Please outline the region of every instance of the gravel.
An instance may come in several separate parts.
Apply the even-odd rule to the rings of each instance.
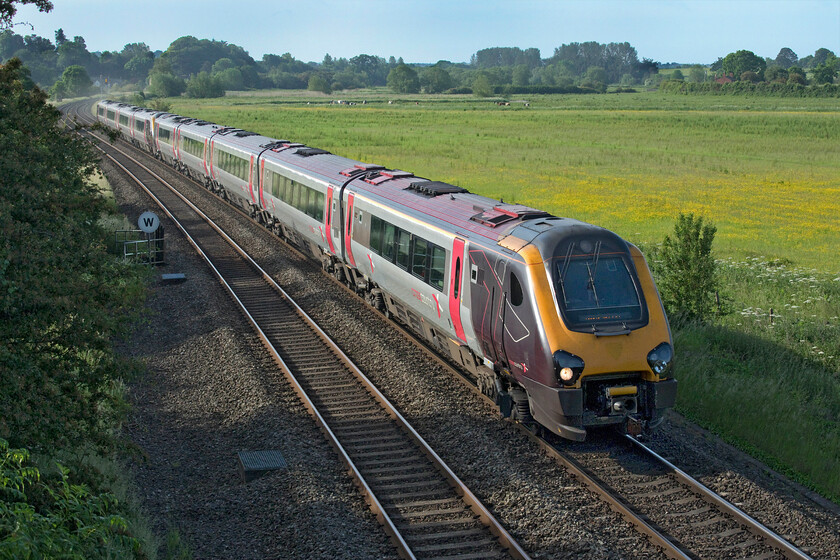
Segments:
[[[148,303],[149,319],[120,350],[144,362],[148,373],[129,385],[133,412],[125,431],[142,452],[144,459],[132,465],[142,504],[162,542],[169,530],[176,529],[196,558],[289,559],[398,558],[389,541],[346,474],[333,451],[217,280],[165,216],[167,265],[155,270],[156,274],[182,272],[188,278],[183,284],[155,285]],[[238,451],[280,450],[289,469],[272,472],[246,484],[239,474]],[[106,162],[104,164],[122,211],[132,219],[153,205]]]
[[[147,507],[162,525],[176,525],[199,556],[218,556],[223,550],[238,550],[236,543],[248,543],[256,557],[335,557],[317,548],[348,537],[357,548],[346,557],[371,558],[394,555],[319,433],[250,332],[186,244],[169,229],[167,236],[170,263],[167,272],[187,272],[189,280],[182,285],[157,288],[150,306],[159,311],[148,332],[138,332],[133,352],[145,359],[152,373],[135,388],[137,412],[131,433],[149,455],[148,463],[137,467],[139,485],[147,490]],[[430,358],[394,332],[381,315],[328,281],[318,267],[288,249],[262,228],[245,221],[200,187],[184,186],[201,199],[200,206],[259,262],[352,358],[534,558],[663,558],[661,552],[553,461]],[[768,468],[744,460],[737,452],[723,453],[723,443],[680,422],[663,427],[651,445],[717,490],[725,487],[733,501],[796,542],[811,547],[815,557],[837,558],[838,515],[817,505],[784,479],[764,475]],[[235,452],[251,448],[280,448],[286,456],[291,469],[244,485],[235,478]],[[183,184],[178,174],[160,165],[161,174]],[[263,520],[261,507],[271,514],[272,522]],[[132,217],[142,211],[135,200]]]

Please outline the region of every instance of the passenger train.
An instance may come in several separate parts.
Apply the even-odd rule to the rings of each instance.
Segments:
[[[105,100],[96,105],[98,121],[203,184],[311,256],[385,314],[412,329],[440,353],[461,366],[498,405],[502,415],[580,442],[590,429],[613,425],[635,434],[657,426],[676,398],[676,380],[670,377],[674,355],[669,324],[648,266],[639,249],[606,229],[522,205],[505,203],[468,192],[459,186],[418,177],[409,172],[353,160],[287,140],[280,140],[196,119]]]

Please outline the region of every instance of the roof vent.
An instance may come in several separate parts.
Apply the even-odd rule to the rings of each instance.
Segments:
[[[329,154],[331,153],[323,149],[313,148],[298,148],[295,154],[305,157],[309,157],[317,155]]]
[[[345,169],[340,172],[340,175],[346,176],[348,177],[358,175],[363,172],[379,171],[384,169],[384,167],[380,165],[372,164],[367,164],[363,163],[361,164],[357,164],[352,167]]]
[[[384,170],[373,173],[369,178],[365,179],[369,184],[378,185],[382,183],[393,179],[408,178],[413,177],[414,173],[398,170],[391,170],[389,171]]]
[[[284,147],[284,145],[289,143],[289,140],[278,140],[269,143],[263,144],[259,147],[267,149],[275,149]]]
[[[466,189],[447,183],[436,181],[414,181],[404,190],[412,190],[418,193],[426,196],[433,197],[445,194],[464,193],[468,192]]]
[[[511,204],[500,204],[488,209],[484,209],[479,213],[471,217],[471,220],[494,228],[502,224],[516,219],[525,220],[551,217],[549,213],[521,205]]]

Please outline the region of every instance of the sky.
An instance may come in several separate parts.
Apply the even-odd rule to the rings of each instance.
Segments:
[[[467,62],[477,50],[492,47],[539,48],[543,59],[551,56],[558,45],[574,42],[630,42],[640,56],[661,62],[708,63],[742,48],[773,59],[782,47],[789,47],[801,58],[823,47],[840,54],[840,0],[318,0],[223,0],[54,0],[54,11],[42,15],[32,6],[21,6],[14,21],[32,24],[35,33],[53,40],[55,30],[62,27],[67,37],[83,36],[90,51],[119,50],[128,42],[144,42],[153,50],[165,50],[172,41],[184,35],[226,41],[244,47],[257,61],[265,54],[291,53],[298,60],[320,62],[328,52],[334,58],[369,54],[384,57],[395,56],[411,63]],[[17,25],[13,30],[22,35],[33,33],[29,26]]]

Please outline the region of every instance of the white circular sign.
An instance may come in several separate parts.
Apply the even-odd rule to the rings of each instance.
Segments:
[[[138,220],[138,225],[141,231],[148,233],[152,233],[156,231],[160,225],[160,221],[157,215],[150,211],[145,211],[140,216]]]

